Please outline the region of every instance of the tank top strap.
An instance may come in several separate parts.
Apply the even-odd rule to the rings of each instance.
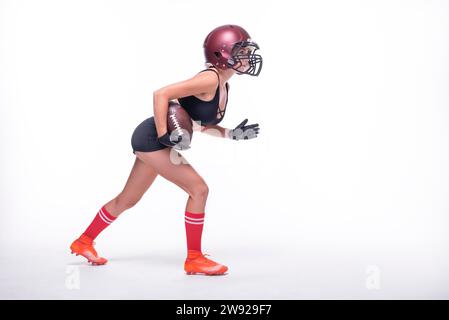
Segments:
[[[208,68],[203,70],[199,72],[199,73],[210,70],[214,71],[217,75],[219,81],[220,81],[220,77],[218,71],[217,71],[211,67]]]

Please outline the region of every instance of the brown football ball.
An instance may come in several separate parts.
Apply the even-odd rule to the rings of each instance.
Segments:
[[[187,112],[180,104],[173,101],[169,101],[168,113],[167,118],[167,123],[168,133],[170,134],[175,131],[177,132],[175,133],[182,136],[182,141],[172,148],[181,150],[188,149],[191,143],[193,134],[192,120]]]

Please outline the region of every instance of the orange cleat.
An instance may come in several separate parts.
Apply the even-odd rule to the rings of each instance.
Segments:
[[[223,275],[228,270],[227,266],[219,264],[212,260],[205,257],[209,254],[202,254],[201,252],[193,250],[188,250],[188,256],[184,264],[184,269],[188,275],[193,275],[198,273],[208,275]]]
[[[76,254],[76,256],[80,255],[84,257],[93,265],[102,265],[106,264],[108,260],[99,256],[94,248],[95,243],[92,239],[87,236],[83,234],[71,244],[70,248],[72,254]]]

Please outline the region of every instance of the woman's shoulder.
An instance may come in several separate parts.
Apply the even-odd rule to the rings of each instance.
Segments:
[[[216,73],[219,79],[219,75],[218,70],[215,69],[215,67],[209,67],[207,68],[202,70],[197,74],[207,71],[212,71]]]

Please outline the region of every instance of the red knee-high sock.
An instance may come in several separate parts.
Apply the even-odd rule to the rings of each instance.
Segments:
[[[201,252],[201,239],[203,227],[205,213],[194,213],[185,211],[185,224],[187,241],[187,245],[188,253],[192,251]]]
[[[105,206],[103,206],[98,212],[94,219],[83,234],[87,236],[92,239],[95,239],[98,235],[101,232],[108,226],[117,218],[113,216],[106,210]]]

